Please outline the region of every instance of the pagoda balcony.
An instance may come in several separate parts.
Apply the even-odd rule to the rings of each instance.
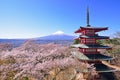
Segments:
[[[96,39],[92,38],[80,38],[81,44],[96,44]]]
[[[99,51],[96,51],[98,50],[93,48],[91,49],[92,48],[88,49],[90,48],[85,49],[79,48],[79,51],[85,54],[95,54],[93,53],[99,54]]]
[[[107,36],[98,36],[98,34],[94,35],[96,36],[90,36],[82,35],[78,36],[82,39],[84,38],[88,39],[92,39],[90,38],[95,39],[109,39],[109,37]]]

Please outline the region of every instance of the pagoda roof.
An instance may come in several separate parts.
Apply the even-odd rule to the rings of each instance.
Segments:
[[[92,54],[84,54],[78,51],[75,51],[71,52],[72,55],[81,60],[91,61],[94,60],[94,61],[97,60],[112,60],[113,58],[109,56],[104,55],[99,53],[95,54],[96,53]]]
[[[102,39],[109,39],[109,37],[107,36],[91,36],[81,35],[80,38],[89,38]]]
[[[86,44],[73,44],[75,45],[71,45],[71,47],[80,48],[93,48],[106,49],[110,49],[112,47],[108,46],[105,46],[97,44],[88,45]]]
[[[109,67],[101,63],[102,64],[94,64],[94,67],[96,67],[96,71],[100,73],[107,72],[111,72],[118,71],[116,69],[112,68]]]
[[[75,33],[79,33],[85,30],[95,30],[95,32],[98,32],[104,30],[108,30],[108,27],[80,27],[79,29],[75,31]]]

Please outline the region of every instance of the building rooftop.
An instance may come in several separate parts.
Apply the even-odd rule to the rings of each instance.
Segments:
[[[108,30],[108,27],[80,27],[79,29],[74,32],[76,33],[80,33],[85,30],[95,30],[93,31],[98,32],[104,30]]]
[[[96,67],[96,71],[99,73],[106,72],[112,72],[117,71],[117,70],[109,67],[101,63],[102,64],[94,64],[94,67]]]
[[[73,44],[75,45],[71,45],[71,47],[80,48],[92,48],[105,49],[110,49],[112,47],[108,46],[105,46],[97,44],[88,45],[84,44]]]
[[[105,36],[91,36],[81,35],[80,38],[89,38],[102,39],[109,39],[109,37]]]
[[[95,54],[84,54],[78,51],[75,51],[71,52],[72,55],[77,58],[81,60],[88,60],[86,61],[90,60],[88,61],[93,60],[112,60],[113,58],[109,56],[104,55],[99,53],[97,54],[93,53]]]

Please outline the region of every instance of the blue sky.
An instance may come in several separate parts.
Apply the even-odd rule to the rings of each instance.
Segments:
[[[60,30],[66,33],[66,34],[75,35],[74,32],[76,30],[80,27],[78,26],[86,26],[86,9],[87,5],[89,5],[90,13],[90,24],[91,26],[102,27],[109,27],[109,30],[104,32],[105,31],[101,32],[101,35],[107,35],[112,36],[115,32],[120,31],[120,0],[0,0],[0,38],[30,38],[48,35]]]

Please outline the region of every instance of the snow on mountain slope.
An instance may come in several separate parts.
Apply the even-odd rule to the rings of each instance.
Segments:
[[[61,31],[58,31],[50,35],[37,38],[35,39],[46,40],[72,40],[77,36],[68,35]]]
[[[62,35],[66,34],[62,31],[58,31],[52,34],[53,35]]]

